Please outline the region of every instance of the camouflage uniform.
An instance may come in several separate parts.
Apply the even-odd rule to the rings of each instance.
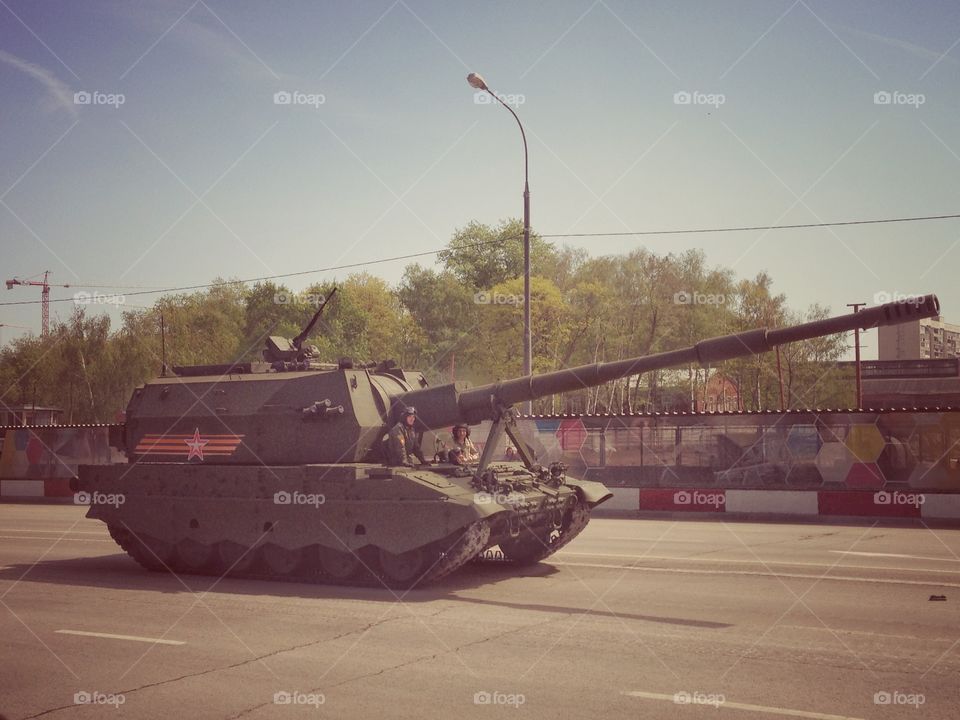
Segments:
[[[416,429],[407,425],[405,419],[401,419],[388,433],[388,459],[390,465],[414,465],[414,458],[421,464],[426,463],[420,445],[421,437]]]
[[[476,463],[479,459],[479,453],[476,447],[469,438],[464,438],[464,441],[461,443],[454,440],[451,453],[459,451],[462,453],[462,463]]]

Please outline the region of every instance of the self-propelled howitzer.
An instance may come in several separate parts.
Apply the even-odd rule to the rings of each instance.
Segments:
[[[562,463],[541,466],[514,428],[513,403],[587,387],[656,369],[720,361],[770,350],[777,345],[846,331],[902,323],[939,314],[938,300],[933,295],[905,302],[890,303],[856,313],[782,329],[758,330],[702,341],[689,348],[615,362],[588,365],[471,388],[462,382],[430,387],[421,373],[404,371],[391,362],[359,366],[345,359],[330,365],[318,363],[300,335],[296,341],[269,337],[263,362],[179,368],[136,389],[128,406],[123,440],[129,463],[80,467],[74,489],[91,501],[88,517],[104,520],[115,540],[142,565],[152,570],[305,579],[344,584],[379,584],[406,587],[437,580],[496,545],[510,562],[527,563],[544,559],[574,538],[587,525],[591,509],[612,495],[602,484],[568,477]],[[415,467],[389,465],[383,438],[404,407],[415,406],[421,429],[493,420],[478,463],[466,467],[443,462]],[[506,433],[519,451],[520,462],[497,461],[492,455]]]

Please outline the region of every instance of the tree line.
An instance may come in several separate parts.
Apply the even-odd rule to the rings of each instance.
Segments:
[[[493,226],[472,222],[455,232],[434,268],[409,264],[396,287],[369,273],[354,273],[335,283],[317,283],[297,292],[271,281],[249,285],[219,278],[207,290],[161,297],[151,308],[124,310],[119,327],[111,328],[110,318],[77,305],[67,320],[53,323],[48,338],[29,336],[12,341],[0,351],[0,401],[6,406],[31,403],[63,407],[69,422],[113,421],[125,406],[134,387],[159,373],[164,356],[169,366],[257,361],[267,335],[296,336],[335,286],[339,289],[308,342],[316,346],[320,358],[333,362],[345,356],[359,363],[394,358],[403,367],[422,370],[433,384],[461,378],[480,384],[518,376],[522,368],[523,229],[516,219]],[[815,304],[801,312],[791,310],[766,273],[738,280],[730,269],[708,266],[702,250],[660,256],[642,247],[622,255],[591,257],[582,249],[558,247],[533,234],[531,293],[533,368],[536,373],[678,349],[709,337],[761,327],[777,327],[830,316],[829,309]],[[742,410],[779,408],[781,384],[787,408],[853,405],[852,379],[834,363],[844,354],[846,337],[832,336],[783,347],[779,374],[773,353],[724,362],[718,367],[688,367],[659,371],[536,401],[534,412],[624,412],[702,409],[704,389],[711,378],[724,377],[738,389]]]

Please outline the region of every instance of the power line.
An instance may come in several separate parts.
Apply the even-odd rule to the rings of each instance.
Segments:
[[[798,224],[662,230],[618,232],[543,234],[538,237],[545,238],[604,237],[739,232],[763,230],[781,230],[911,222],[952,219],[960,219],[960,213],[937,215]],[[433,250],[329,267],[222,282],[134,291],[124,296],[132,296],[170,293],[205,289],[225,284],[245,284],[362,267],[436,255],[448,249],[443,248]],[[520,234],[491,240],[459,245],[456,249],[499,244],[520,239]],[[85,285],[75,285],[71,287],[118,289],[135,286]],[[0,306],[8,306],[37,304],[42,301],[16,301],[12,302],[0,302]],[[49,303],[74,302],[73,298],[50,299]]]
[[[545,238],[551,237],[558,238],[618,236],[634,236],[711,233],[736,232],[764,230],[780,230],[860,225],[954,219],[960,218],[960,214],[948,214],[942,215],[906,217],[883,219],[845,221],[782,225],[748,226],[713,228],[611,232],[587,233],[546,234],[539,236]]]
[[[245,284],[299,276],[361,267],[433,255],[443,252],[446,248],[441,249],[384,258],[374,260],[288,273],[236,280],[225,281],[218,283],[209,283],[160,289],[139,291],[123,294],[127,296],[132,296],[178,292],[211,288],[216,286],[234,284]],[[511,240],[520,239],[520,235],[468,244],[458,246],[458,249],[498,244]],[[40,301],[16,301],[14,302],[1,302],[0,306],[36,304]],[[74,302],[74,298],[50,299],[50,303],[63,302]]]

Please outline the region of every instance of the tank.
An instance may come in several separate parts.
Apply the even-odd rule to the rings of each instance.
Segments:
[[[516,565],[540,562],[573,540],[587,524],[592,510],[612,496],[603,484],[570,477],[562,462],[542,466],[517,431],[514,404],[663,368],[710,363],[765,352],[778,345],[860,328],[864,330],[938,315],[940,305],[934,295],[892,303],[829,319],[780,329],[757,330],[706,340],[684,349],[613,362],[593,364],[474,387],[459,382],[430,387],[421,372],[403,370],[393,362],[320,364],[304,341],[320,312],[297,338],[269,337],[262,362],[175,368],[135,390],[128,405],[122,440],[128,463],[81,466],[73,488],[90,502],[87,517],[102,520],[119,545],[147,570],[408,588],[436,581],[490,551]],[[411,466],[390,464],[385,439],[402,411],[415,405],[419,431],[492,421],[477,463],[467,465],[438,462]],[[517,447],[515,462],[493,456],[504,435]]]

